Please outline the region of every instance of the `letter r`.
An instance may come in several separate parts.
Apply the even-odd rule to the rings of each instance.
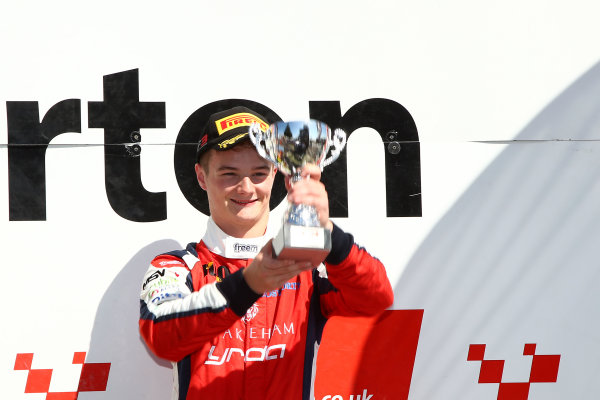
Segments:
[[[50,141],[55,137],[66,132],[81,132],[81,108],[79,99],[68,99],[60,102],[51,107],[40,122],[39,117],[39,107],[37,102],[27,101],[10,101],[6,102],[7,112],[8,147],[9,203],[9,221],[46,221],[46,193],[45,154]]]

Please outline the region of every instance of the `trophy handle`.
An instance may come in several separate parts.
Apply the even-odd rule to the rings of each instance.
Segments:
[[[253,123],[250,127],[248,133],[250,139],[255,146],[257,151],[261,157],[266,159],[277,166],[277,162],[266,149],[267,142],[264,134],[260,128],[260,125],[257,123]]]
[[[347,138],[346,132],[339,128],[334,131],[330,131],[330,136],[328,142],[328,147],[327,151],[331,152],[330,156],[322,161],[321,165],[321,169],[329,165],[336,160],[340,155],[346,144]]]

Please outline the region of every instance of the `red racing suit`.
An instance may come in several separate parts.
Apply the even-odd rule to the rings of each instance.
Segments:
[[[332,233],[332,250],[322,266],[300,274],[285,284],[281,289],[259,295],[250,290],[241,273],[271,236],[270,230],[262,238],[241,239],[228,236],[209,218],[207,231],[201,242],[189,244],[186,249],[163,254],[153,260],[144,278],[141,293],[140,332],[148,347],[159,357],[173,361],[175,378],[173,399],[192,399],[263,400],[267,399],[308,400],[313,398],[313,382],[317,351],[325,321],[332,315],[352,316],[377,314],[393,303],[393,293],[383,265],[366,251],[355,244],[352,236],[334,225]]]

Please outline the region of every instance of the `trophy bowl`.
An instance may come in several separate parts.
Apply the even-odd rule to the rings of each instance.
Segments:
[[[342,130],[337,128],[333,133],[328,125],[323,122],[315,120],[306,121],[281,121],[271,124],[266,131],[262,131],[257,123],[250,127],[249,135],[259,154],[272,163],[285,175],[290,176],[290,181],[292,185],[302,179],[300,174],[303,166],[307,164],[313,164],[318,166],[322,169],[337,159],[345,146],[347,134]],[[303,204],[290,204],[284,215],[283,228],[273,240],[274,255],[278,258],[302,260],[309,260],[316,266],[324,259],[331,249],[331,242],[330,231],[320,226],[317,210],[312,206]]]

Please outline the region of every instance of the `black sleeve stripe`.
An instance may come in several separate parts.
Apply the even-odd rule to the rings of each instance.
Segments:
[[[247,311],[262,295],[254,292],[247,284],[243,276],[243,269],[241,269],[226,277],[220,282],[216,283],[217,288],[227,300],[229,306],[235,313],[241,317],[245,315]]]
[[[345,232],[341,229],[335,224],[333,224],[333,230],[331,235],[332,245],[331,251],[325,260],[326,263],[334,265],[339,264],[345,260],[350,253],[351,250],[354,243],[354,239],[352,235]]]

